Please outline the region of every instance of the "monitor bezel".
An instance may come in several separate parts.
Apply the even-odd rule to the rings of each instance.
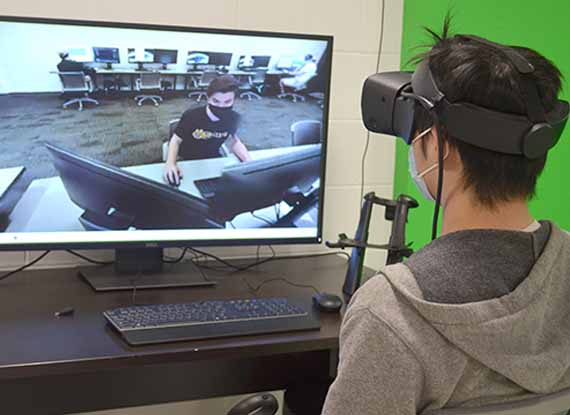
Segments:
[[[11,22],[45,24],[55,24],[75,26],[86,26],[181,32],[188,32],[212,34],[288,38],[308,40],[318,40],[327,42],[325,67],[329,75],[325,87],[323,114],[323,133],[320,181],[317,233],[315,237],[283,238],[232,239],[218,240],[182,239],[167,241],[148,240],[143,242],[138,241],[68,242],[22,243],[0,244],[0,251],[87,249],[155,248],[190,247],[213,247],[236,246],[317,244],[322,243],[324,213],[326,168],[329,117],[330,109],[330,95],[332,72],[333,36],[329,35],[298,33],[216,28],[158,24],[84,20],[0,15],[0,22]],[[53,232],[55,239],[59,232]]]

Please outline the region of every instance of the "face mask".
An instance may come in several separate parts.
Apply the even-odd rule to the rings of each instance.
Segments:
[[[211,104],[208,104],[210,111],[218,118],[222,119],[232,112],[233,108],[233,106],[225,107],[216,106]]]
[[[427,169],[423,172],[419,174],[417,170],[417,167],[415,159],[413,145],[416,141],[420,139],[430,132],[432,127],[425,130],[412,140],[409,149],[408,157],[409,167],[409,172],[417,188],[423,196],[425,198],[430,201],[435,201],[434,197],[431,194],[423,178],[423,176],[439,165],[437,163]]]

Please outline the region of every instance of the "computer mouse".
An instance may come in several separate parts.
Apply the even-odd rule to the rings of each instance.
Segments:
[[[313,302],[316,307],[321,311],[328,312],[339,312],[343,304],[342,300],[339,296],[332,294],[321,292],[313,296]]]
[[[169,176],[167,179],[170,186],[176,187],[176,188],[180,186],[182,179],[182,177],[180,177],[178,178],[178,182],[171,180],[171,179]]]
[[[277,411],[279,407],[276,398],[270,394],[259,394],[247,398],[241,401],[228,412],[228,415],[249,415],[253,414],[260,415],[274,415]]]

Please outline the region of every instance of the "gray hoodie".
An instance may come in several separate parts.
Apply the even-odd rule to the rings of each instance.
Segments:
[[[570,387],[570,234],[549,223],[544,223],[531,237],[521,232],[496,231],[462,232],[450,235],[435,245],[440,269],[454,270],[444,282],[457,288],[435,302],[430,294],[437,292],[426,270],[438,274],[438,267],[416,259],[422,257],[421,251],[407,263],[388,266],[359,289],[350,304],[343,321],[340,338],[340,361],[337,378],[330,389],[323,410],[323,415],[341,415],[420,414],[424,411],[446,407],[471,406],[522,399]],[[515,257],[520,255],[519,262],[531,255],[526,277],[519,276],[525,267],[505,260],[506,269],[497,258]],[[472,258],[454,262],[444,254],[462,245]],[[493,288],[472,289],[490,284],[497,280],[502,281]],[[471,292],[470,297],[456,299],[460,292]],[[496,263],[494,270],[478,265]],[[518,246],[522,248],[509,257],[509,252]],[[484,283],[472,283],[476,277]]]

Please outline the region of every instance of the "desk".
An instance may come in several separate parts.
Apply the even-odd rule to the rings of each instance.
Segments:
[[[78,218],[83,214],[83,210],[71,201],[59,176],[33,180],[10,214],[10,223],[6,229],[7,232],[27,232],[72,231],[85,231]],[[184,177],[178,190],[201,198],[203,198],[193,182],[196,180],[219,177],[224,167],[239,163],[236,157],[232,156],[200,160],[179,161],[178,165],[182,169]],[[152,164],[124,167],[125,170],[162,184],[168,186],[163,180],[164,163],[154,163]],[[250,154],[254,160],[298,150],[299,146],[251,151]],[[252,220],[253,224],[259,225],[259,220]],[[246,227],[246,224],[242,222],[242,226]]]
[[[2,394],[2,414],[59,414],[199,399],[287,388],[291,383],[312,375],[325,375],[335,369],[341,318],[339,314],[321,314],[321,330],[317,331],[251,336],[146,346],[131,348],[107,326],[101,313],[106,309],[131,304],[131,292],[94,293],[72,268],[24,272],[0,282],[0,390]],[[313,284],[320,289],[339,294],[347,264],[342,257],[321,257],[271,262],[239,274],[232,274],[208,271],[208,277],[219,281],[218,287],[151,290],[137,292],[137,303],[183,302],[203,299],[253,298],[241,278],[245,277],[254,285],[268,278],[285,276],[292,282]],[[278,282],[265,284],[259,296],[286,296],[309,304],[313,293],[310,289],[297,288]],[[53,313],[67,306],[73,306],[76,313],[71,317],[55,318]]]
[[[133,69],[96,69],[96,74],[102,76],[108,75],[119,76],[129,76],[129,80],[132,92],[134,88],[136,76],[143,73],[158,73],[166,77],[172,77],[173,81],[173,90],[176,90],[177,81],[177,77],[180,76],[184,78],[184,89],[188,85],[187,78],[191,78],[194,82],[197,78],[203,74],[203,71],[187,71],[163,70],[146,70],[142,71]]]

